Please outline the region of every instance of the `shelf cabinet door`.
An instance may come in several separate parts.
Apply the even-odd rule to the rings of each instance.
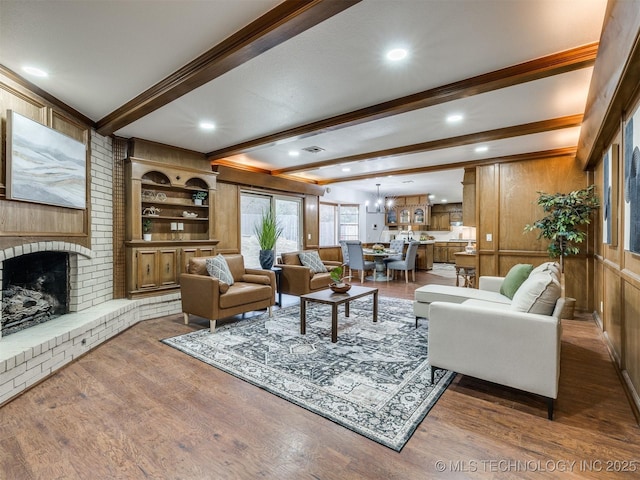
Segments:
[[[137,270],[137,289],[157,288],[158,284],[157,263],[157,250],[143,250],[141,249],[136,252],[137,264],[136,272]]]
[[[177,249],[162,249],[158,251],[158,257],[159,265],[158,272],[159,276],[158,280],[158,284],[164,286],[173,285],[178,283],[178,253]]]

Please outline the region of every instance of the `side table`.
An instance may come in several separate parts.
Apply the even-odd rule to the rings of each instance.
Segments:
[[[278,300],[275,304],[281,307],[282,307],[282,302],[281,281],[282,269],[283,268],[274,266],[270,269],[274,272],[276,279],[276,287],[278,294]]]

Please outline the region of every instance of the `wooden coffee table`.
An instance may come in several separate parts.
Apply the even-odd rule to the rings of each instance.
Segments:
[[[364,297],[368,295],[373,295],[373,322],[377,322],[378,306],[378,289],[358,286],[352,286],[348,292],[344,293],[335,293],[329,289],[323,290],[300,296],[300,330],[303,335],[306,333],[306,303],[311,302],[332,305],[332,324],[331,341],[337,343],[337,326],[338,306],[345,303],[345,316],[349,318],[349,301]]]

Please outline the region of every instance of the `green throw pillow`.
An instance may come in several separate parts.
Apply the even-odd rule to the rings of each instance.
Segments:
[[[513,266],[507,274],[500,288],[500,293],[512,299],[518,289],[529,276],[534,267],[530,264],[518,264]]]

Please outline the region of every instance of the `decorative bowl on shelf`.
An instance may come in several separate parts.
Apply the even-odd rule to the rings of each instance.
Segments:
[[[333,283],[329,284],[329,286],[332,291],[336,293],[345,293],[350,290],[351,286],[351,284],[345,283],[339,286],[335,283]]]
[[[191,212],[183,211],[182,214],[183,217],[188,218],[194,218],[198,216],[198,214],[194,212]]]

